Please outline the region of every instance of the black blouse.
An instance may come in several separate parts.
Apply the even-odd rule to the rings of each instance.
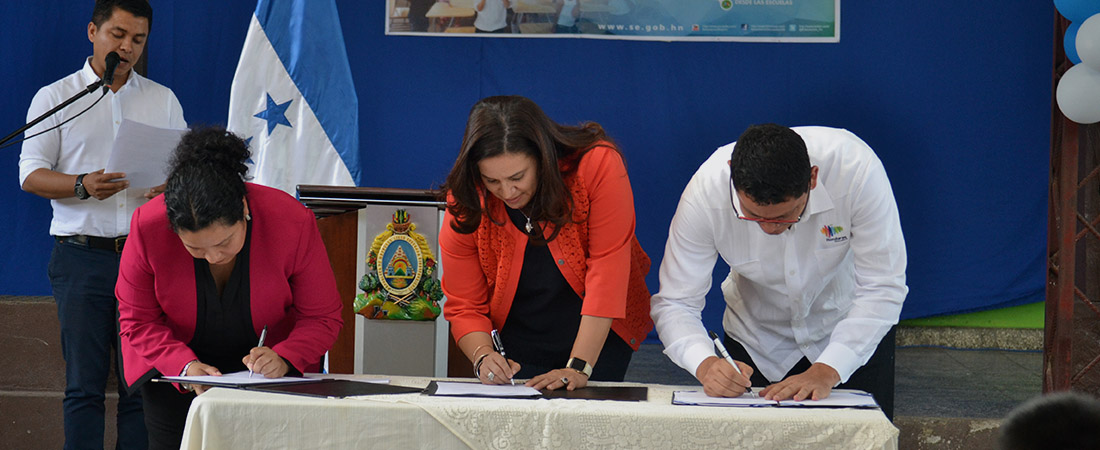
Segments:
[[[201,362],[217,367],[223,374],[247,370],[242,360],[258,342],[258,336],[254,329],[251,315],[249,273],[249,253],[251,237],[251,222],[248,223],[244,245],[237,255],[235,265],[221,295],[218,295],[217,288],[207,261],[196,257],[194,263],[197,297],[197,317],[194,335],[189,345]]]
[[[550,367],[563,367],[569,358],[580,325],[582,301],[561,273],[547,245],[532,243],[529,239],[524,254],[524,260],[514,299],[504,326],[500,331],[502,342],[509,358],[518,362]],[[510,220],[521,232],[525,232],[526,218],[520,211],[506,208]],[[541,232],[536,226],[535,233]]]

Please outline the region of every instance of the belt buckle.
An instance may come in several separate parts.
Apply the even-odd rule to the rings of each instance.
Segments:
[[[69,243],[82,246],[88,246],[89,244],[86,236],[82,235],[71,235],[67,236],[59,236],[58,241],[62,243]]]
[[[128,236],[121,236],[114,239],[114,249],[116,253],[121,253],[123,249],[124,244]]]

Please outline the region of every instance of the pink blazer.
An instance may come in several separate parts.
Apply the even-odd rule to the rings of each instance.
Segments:
[[[317,371],[322,356],[333,344],[342,325],[340,300],[332,270],[312,213],[292,197],[276,189],[248,183],[246,193],[252,221],[249,280],[253,326],[257,334],[268,324],[266,344],[301,372]],[[197,312],[197,300],[194,261],[168,223],[163,196],[158,196],[135,211],[121,261],[115,293],[118,300],[122,363],[128,387],[155,374],[152,368],[167,376],[177,376],[187,363],[197,358],[187,344],[194,335]]]

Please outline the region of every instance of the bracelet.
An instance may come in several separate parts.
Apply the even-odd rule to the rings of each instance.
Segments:
[[[181,372],[180,376],[187,376],[187,372],[189,368],[193,363],[198,362],[197,359],[188,362],[184,367]],[[189,383],[180,383],[181,388],[182,388],[186,391],[190,392],[194,391],[194,387]]]
[[[479,350],[484,347],[489,347],[492,345],[488,344],[484,344],[475,348],[475,349],[471,354],[471,358],[473,358],[477,356]]]
[[[492,352],[488,352],[479,356],[476,360],[474,364],[474,371],[475,377],[480,378],[480,367],[482,363],[486,356],[487,356]]]

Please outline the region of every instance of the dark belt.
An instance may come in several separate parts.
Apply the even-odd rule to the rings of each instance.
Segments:
[[[54,236],[59,243],[69,243],[97,249],[112,251],[116,253],[121,253],[123,249],[127,236],[122,236],[111,238],[82,235],[74,235],[70,236]]]

